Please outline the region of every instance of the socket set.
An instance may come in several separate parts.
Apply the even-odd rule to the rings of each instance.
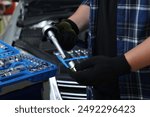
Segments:
[[[67,68],[69,68],[69,62],[72,61],[75,63],[79,63],[84,60],[88,58],[89,56],[89,51],[86,49],[78,48],[74,48],[76,49],[72,49],[71,51],[66,51],[64,52],[66,56],[66,57],[64,60],[61,56],[60,53],[56,52],[54,53],[60,62]]]
[[[17,49],[7,44],[2,41],[0,41],[0,88],[5,87],[3,86],[8,86],[19,82],[26,81],[26,80],[32,83],[34,83],[38,82],[43,81],[51,77],[55,76],[57,69],[57,67],[53,64],[49,62],[42,60],[36,57],[22,51],[20,51]]]
[[[0,40],[0,58],[4,58],[8,56],[15,55],[19,53],[19,50],[15,49],[14,47],[10,46],[4,42]]]

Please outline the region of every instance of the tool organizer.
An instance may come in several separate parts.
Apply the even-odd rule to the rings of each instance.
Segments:
[[[79,48],[74,48],[76,49],[73,49],[70,51],[65,52],[66,57],[64,60],[61,56],[60,53],[56,52],[54,53],[61,63],[67,68],[69,68],[68,62],[69,63],[71,61],[73,61],[75,63],[79,63],[84,60],[88,58],[89,57],[89,53],[88,50]]]
[[[34,84],[34,83],[38,82],[43,81],[51,77],[55,76],[57,68],[54,64],[51,63],[40,59],[27,53],[21,51],[9,45],[2,41],[0,41],[0,89],[6,86],[7,86],[20,82],[24,81],[28,81]]]

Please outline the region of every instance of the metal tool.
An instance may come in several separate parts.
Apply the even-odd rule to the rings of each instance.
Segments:
[[[42,30],[43,34],[49,38],[47,39],[50,39],[53,43],[57,49],[60,54],[62,58],[62,59],[66,59],[67,58],[65,54],[64,53],[64,52],[58,42],[55,36],[54,31],[58,29],[54,26],[55,25],[49,24],[45,26],[44,26]],[[68,62],[69,68],[74,71],[76,71],[75,67],[75,63],[73,61],[69,61],[71,62]]]

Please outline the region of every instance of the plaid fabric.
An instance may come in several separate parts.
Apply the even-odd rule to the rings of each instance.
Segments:
[[[117,22],[117,41],[118,55],[119,55],[123,54],[142,42],[150,35],[150,0],[118,0]],[[120,90],[121,99],[150,99],[150,66],[139,71],[128,74],[119,78]],[[89,29],[89,48],[93,47],[92,46],[92,41],[95,37],[94,31],[95,25],[95,20],[97,9],[98,9],[97,4],[97,0],[84,0],[82,4],[90,5],[91,9]]]

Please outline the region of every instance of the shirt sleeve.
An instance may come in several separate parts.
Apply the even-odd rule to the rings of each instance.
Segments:
[[[82,4],[85,5],[91,6],[90,5],[90,0],[83,0]]]

